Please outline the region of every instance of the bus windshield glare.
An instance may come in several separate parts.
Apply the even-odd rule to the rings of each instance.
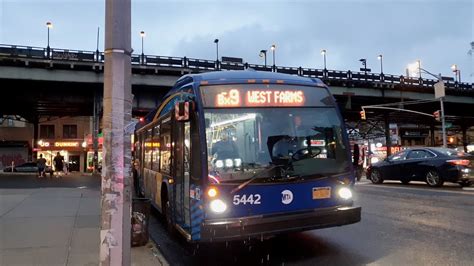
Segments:
[[[339,117],[333,101],[328,99],[329,94],[325,89],[313,87],[293,87],[289,89],[283,85],[279,85],[260,89],[255,86],[246,85],[239,88],[224,86],[219,86],[215,89],[211,87],[202,88],[203,101],[208,103],[204,110],[205,117],[209,175],[219,182],[234,182],[238,183],[253,178],[257,182],[276,182],[292,179],[306,179],[317,178],[346,172],[350,170],[350,164],[342,134],[342,122]],[[254,95],[260,95],[261,105],[252,104],[252,109],[249,105],[249,97],[258,97]],[[239,104],[232,107],[227,106],[233,102]],[[281,106],[281,102],[276,101],[285,101],[286,105]],[[219,108],[219,103],[224,103],[224,107]],[[287,107],[294,104],[292,108]]]

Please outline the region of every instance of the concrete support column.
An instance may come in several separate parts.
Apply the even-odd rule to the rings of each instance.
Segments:
[[[99,111],[100,107],[99,102],[99,98],[97,94],[98,93],[94,93],[93,106],[93,113],[92,134],[93,149],[94,153],[93,160],[93,172],[97,174],[98,164],[98,143],[99,123],[99,118],[100,120]]]
[[[105,50],[103,127],[104,142],[103,149],[102,189],[101,205],[102,209],[100,240],[100,265],[131,265],[130,253],[131,249],[130,236],[131,213],[130,172],[131,156],[130,133],[126,133],[124,129],[131,121],[132,100],[131,85],[131,0],[106,0],[105,13]]]
[[[39,138],[38,140],[39,132],[39,118],[37,117],[35,117],[33,123],[33,141],[32,146],[33,150],[31,156],[32,156],[32,160],[30,161],[34,161],[38,158],[36,149],[38,148],[38,144]]]
[[[389,117],[388,113],[385,112],[384,115],[385,133],[386,141],[387,153],[387,157],[391,155],[391,135],[389,123]]]
[[[430,140],[431,138],[430,146],[434,147],[435,145],[436,147],[435,136],[435,127],[432,123],[430,126]]]
[[[464,151],[465,152],[467,152],[467,147],[468,143],[467,138],[467,126],[463,123],[462,127],[461,125],[462,133],[462,140]]]

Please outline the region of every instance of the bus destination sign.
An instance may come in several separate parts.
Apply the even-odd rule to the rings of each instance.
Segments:
[[[277,90],[273,89],[252,89],[250,88],[243,91],[236,89],[223,90],[215,95],[215,107],[251,107],[282,106],[304,106],[305,102],[305,95],[303,90],[289,90],[281,89]]]

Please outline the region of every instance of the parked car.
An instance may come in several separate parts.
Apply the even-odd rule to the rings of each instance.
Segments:
[[[442,186],[445,181],[450,182],[458,183],[462,186],[470,186],[474,181],[474,156],[468,154],[463,152],[459,152],[452,149],[442,148],[413,148],[401,151],[381,161],[370,166],[367,170],[367,176],[374,184],[379,184],[386,180],[400,180],[403,184],[407,184],[411,181],[425,181],[429,186],[436,187]]]
[[[13,171],[11,166],[9,166],[3,169],[4,172],[34,172],[37,173],[38,171],[37,163],[35,162],[27,162],[16,166],[14,166]],[[52,173],[53,171],[51,167],[52,166],[46,166],[45,172],[48,173]]]

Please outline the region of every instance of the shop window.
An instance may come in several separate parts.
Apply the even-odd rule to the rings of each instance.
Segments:
[[[77,138],[77,125],[63,125],[63,138],[66,138],[73,139]]]
[[[40,125],[40,138],[45,139],[53,139],[55,138],[54,125]]]

